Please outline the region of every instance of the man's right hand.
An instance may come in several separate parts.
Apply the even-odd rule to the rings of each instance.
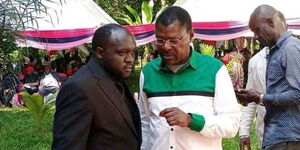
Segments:
[[[247,106],[247,104],[252,102],[259,103],[260,101],[260,94],[262,94],[258,92],[254,90],[253,90],[237,89],[239,90],[235,90],[235,93],[238,100],[240,104],[244,105],[242,106]]]
[[[250,137],[243,137],[241,138],[240,139],[240,150],[252,150],[251,149]],[[247,149],[246,148],[247,146]]]
[[[188,127],[192,119],[190,115],[184,112],[178,108],[177,107],[173,107],[171,108],[167,108],[162,111],[161,111],[159,115],[166,118],[166,120],[170,126],[174,126],[174,125],[182,127]]]

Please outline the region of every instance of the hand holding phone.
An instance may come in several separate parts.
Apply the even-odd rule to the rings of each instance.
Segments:
[[[260,100],[260,94],[262,94],[254,90],[236,89],[238,90],[235,90],[235,93],[239,102],[240,103],[244,106],[247,106],[247,104],[253,102],[258,103]]]

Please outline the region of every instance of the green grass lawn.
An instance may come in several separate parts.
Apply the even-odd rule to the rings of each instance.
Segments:
[[[239,138],[237,134],[235,138],[227,139],[223,139],[223,150],[239,150]],[[255,131],[254,125],[251,129],[250,133],[251,137],[251,149],[254,150],[259,150],[256,136]]]
[[[36,125],[34,121],[30,116],[30,114],[26,107],[25,109],[19,108],[13,108],[15,109],[7,108],[2,108],[0,111],[0,150],[50,150],[50,147],[52,139],[52,128],[53,116],[54,112],[53,110],[47,114],[43,123],[43,129],[40,131],[37,130]]]
[[[50,150],[52,141],[52,129],[54,110],[52,110],[47,114],[43,123],[43,129],[40,131],[37,130],[34,120],[30,116],[29,111],[25,108],[0,108],[0,150]],[[237,135],[235,138],[229,139],[223,139],[223,150],[239,150],[239,139]],[[138,67],[129,80],[129,86],[132,92],[138,91],[138,81],[139,73],[140,69]],[[257,145],[256,137],[253,129],[251,129],[251,136],[252,150],[258,150]]]
[[[34,120],[30,116],[29,111],[25,108],[26,109],[18,108],[5,108],[0,110],[0,150],[50,150],[52,141],[52,130],[53,116],[54,112],[53,110],[47,114],[45,119],[43,123],[43,131],[37,131]],[[239,150],[239,141],[238,137],[230,139],[223,139],[223,150]],[[253,143],[252,150],[258,150],[257,145],[255,134],[253,128],[251,131],[252,138],[251,141]]]

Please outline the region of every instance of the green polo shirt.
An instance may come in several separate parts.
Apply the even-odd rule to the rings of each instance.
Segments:
[[[222,66],[222,62],[212,57],[201,54],[191,49],[190,60],[175,73],[163,64],[162,59],[160,57],[150,62],[144,67],[142,71],[144,76],[144,83],[143,90],[146,94],[148,98],[153,97],[159,97],[166,96],[164,97],[176,96],[189,95],[214,97],[216,77],[217,73]],[[189,127],[193,130],[200,131],[204,127],[205,121],[203,116],[195,114],[190,114],[192,117],[192,121]]]

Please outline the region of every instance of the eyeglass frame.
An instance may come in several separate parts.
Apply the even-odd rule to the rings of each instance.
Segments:
[[[167,43],[168,45],[169,43],[169,46],[177,46],[184,40],[186,36],[189,32],[187,31],[184,36],[180,39],[167,39],[167,40],[160,38],[156,38],[155,43],[157,45],[161,46]],[[176,45],[172,44],[174,45],[171,45],[169,41],[171,40],[177,40],[178,43]],[[164,42],[162,44],[158,44],[157,41],[157,39],[161,40]]]

